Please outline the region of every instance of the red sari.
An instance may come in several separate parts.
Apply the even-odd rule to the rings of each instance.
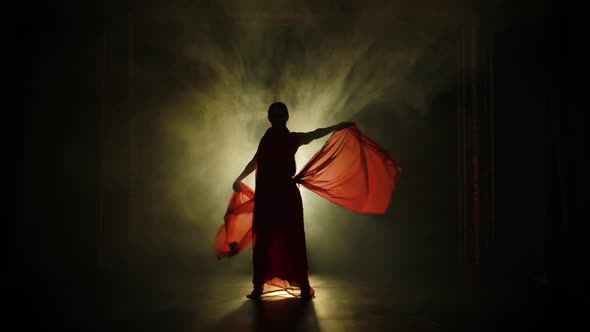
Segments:
[[[263,293],[278,290],[285,290],[295,295],[300,288],[309,286],[302,203],[298,183],[332,202],[359,213],[382,213],[387,209],[398,178],[402,169],[387,152],[359,131],[356,125],[333,133],[321,150],[307,163],[299,174],[295,175],[294,154],[301,145],[309,143],[312,139],[309,133],[291,133],[285,128],[270,128],[261,139],[256,156],[257,167],[256,178],[256,196],[253,190],[240,182],[241,191],[233,193],[221,227],[217,234],[215,247],[218,259],[232,256],[240,252],[252,241],[253,249],[253,285],[264,284]]]

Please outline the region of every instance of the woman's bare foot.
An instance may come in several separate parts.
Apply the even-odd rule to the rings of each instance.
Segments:
[[[300,294],[300,298],[306,300],[313,299],[311,298],[315,297],[313,293],[312,294],[311,289],[302,289]]]
[[[261,289],[257,289],[255,288],[250,294],[246,295],[247,298],[252,299],[258,299],[260,298],[262,294],[262,290]]]

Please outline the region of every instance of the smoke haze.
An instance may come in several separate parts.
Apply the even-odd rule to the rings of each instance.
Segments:
[[[33,59],[33,107],[40,109],[50,104],[97,101],[86,113],[71,109],[71,117],[80,117],[77,127],[63,130],[65,149],[63,163],[75,183],[99,187],[85,175],[95,172],[92,167],[102,167],[104,186],[103,217],[107,222],[101,232],[106,250],[119,260],[118,252],[130,246],[143,247],[147,262],[155,255],[196,268],[210,266],[216,269],[234,266],[242,271],[250,271],[250,253],[228,261],[214,262],[213,241],[231,194],[231,184],[254,154],[258,143],[269,124],[266,118],[268,106],[277,99],[286,103],[290,112],[288,126],[291,131],[308,131],[346,121],[355,121],[360,129],[390,152],[405,170],[388,212],[380,216],[355,215],[302,189],[311,268],[317,271],[341,268],[347,270],[350,259],[380,270],[383,261],[404,264],[403,253],[411,241],[403,239],[404,227],[418,227],[420,236],[433,237],[439,230],[418,225],[454,212],[446,197],[456,182],[436,175],[455,166],[436,162],[455,149],[454,136],[447,131],[454,124],[453,102],[444,96],[456,86],[456,27],[462,15],[458,10],[434,4],[418,8],[404,3],[281,1],[270,4],[259,1],[166,2],[148,1],[134,6],[102,5],[96,11],[64,6],[60,12],[65,23],[77,19],[85,31],[65,25],[47,29],[41,40],[46,49]],[[90,95],[73,95],[79,80],[78,75],[65,76],[61,69],[76,66],[73,72],[95,77]],[[101,152],[86,149],[95,141],[83,142],[84,128],[94,131],[96,121],[104,121]],[[31,131],[53,135],[47,123],[62,121],[47,114],[30,120]],[[323,145],[327,137],[301,148],[295,157],[299,168]],[[95,208],[94,197],[89,196],[83,205],[88,212]],[[129,218],[136,220],[131,227],[135,240],[125,234]],[[30,140],[28,151],[40,148],[41,140]],[[76,58],[94,58],[91,67]],[[36,155],[30,155],[27,163],[34,166]],[[61,76],[60,85],[47,89]],[[244,182],[254,186],[252,175]]]

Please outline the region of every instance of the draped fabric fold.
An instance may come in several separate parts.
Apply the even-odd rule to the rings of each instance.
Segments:
[[[334,203],[357,213],[372,214],[380,214],[385,212],[389,204],[402,168],[386,151],[365,135],[355,125],[333,133],[322,148],[318,151],[294,178],[297,183]],[[254,190],[240,182],[240,192],[233,192],[224,219],[224,224],[220,228],[217,234],[215,244],[216,255],[218,259],[234,256],[246,248],[252,239],[252,219],[254,207]]]
[[[357,213],[372,214],[380,214],[385,212],[388,206],[401,170],[401,168],[386,151],[361,132],[355,125],[334,133],[320,150],[311,159],[295,177],[296,181],[308,189],[336,204]]]
[[[227,210],[224,216],[224,224],[219,229],[216,236],[215,245],[216,254],[218,259],[234,256],[243,250],[252,241],[252,219],[254,207],[254,190],[240,181],[240,192],[234,192],[231,197]]]

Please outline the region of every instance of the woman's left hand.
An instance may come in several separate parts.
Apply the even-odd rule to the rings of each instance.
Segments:
[[[336,130],[346,129],[345,128],[355,125],[354,124],[354,122],[342,122],[337,125],[336,126]]]

